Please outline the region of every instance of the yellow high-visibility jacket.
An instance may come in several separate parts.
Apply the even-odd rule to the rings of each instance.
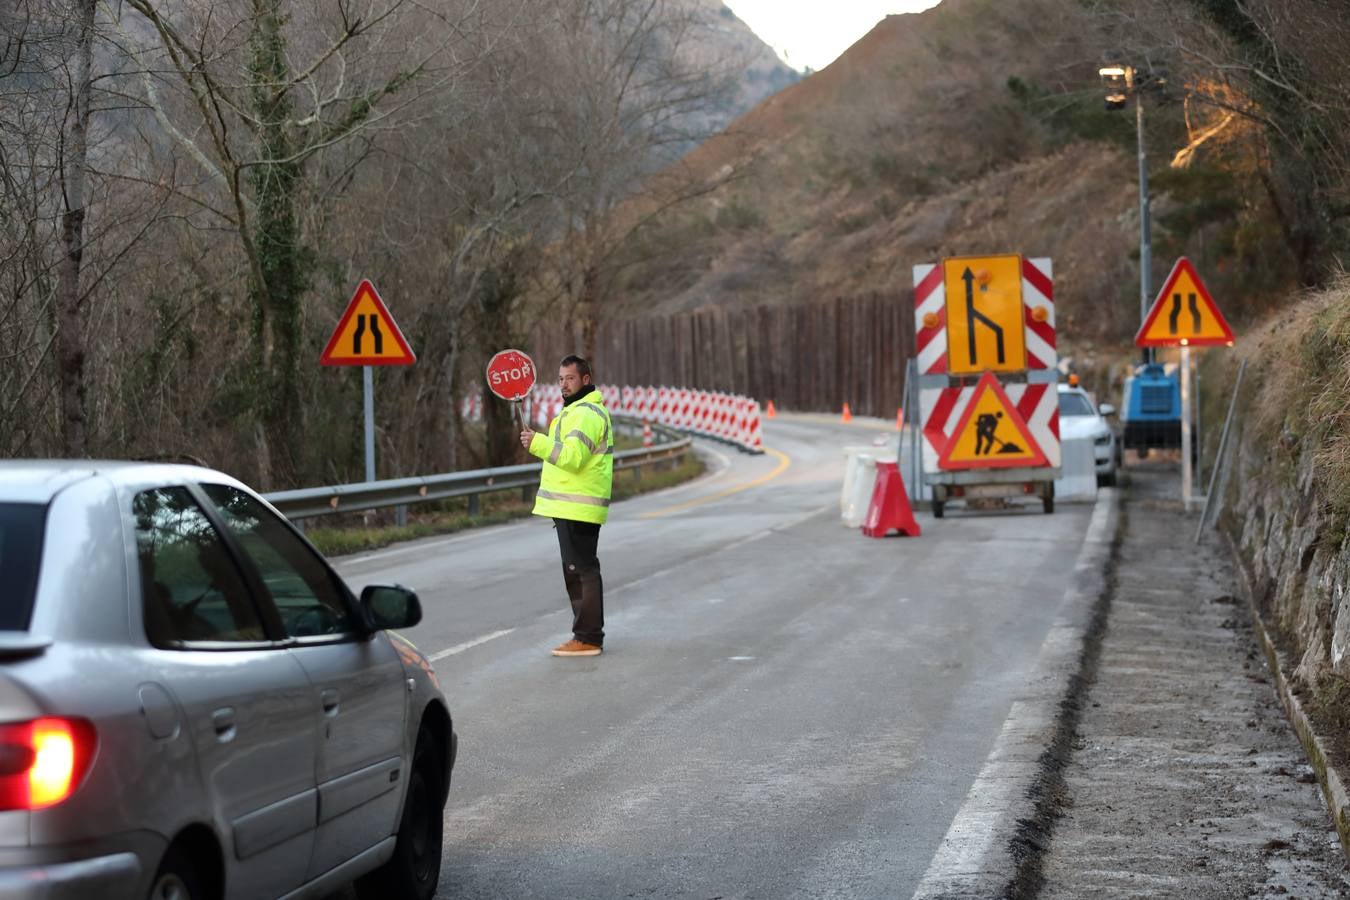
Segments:
[[[528,449],[531,454],[543,461],[541,480],[533,511],[534,515],[600,524],[607,522],[612,485],[614,441],[611,419],[600,391],[593,389],[590,393],[566,406],[551,422],[547,433],[536,433]]]

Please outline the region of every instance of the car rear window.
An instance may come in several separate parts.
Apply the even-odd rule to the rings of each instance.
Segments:
[[[1059,398],[1059,411],[1062,416],[1094,416],[1094,411],[1088,400],[1080,394],[1068,393],[1060,393]]]
[[[26,631],[29,627],[40,566],[43,535],[47,508],[45,504],[0,503],[0,630]]]

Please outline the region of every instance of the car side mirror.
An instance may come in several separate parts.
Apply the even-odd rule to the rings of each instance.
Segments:
[[[373,630],[401,629],[413,627],[422,620],[422,609],[417,593],[407,588],[396,585],[369,585],[364,588],[359,601]]]
[[[1099,413],[1104,417],[1112,416],[1116,414],[1116,409],[1114,405],[1108,403],[1104,403],[1099,406]]]

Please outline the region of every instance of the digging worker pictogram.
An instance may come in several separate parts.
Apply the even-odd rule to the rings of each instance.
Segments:
[[[600,656],[604,639],[603,588],[597,550],[600,527],[606,522],[612,487],[613,457],[613,428],[601,392],[593,386],[591,367],[583,358],[571,354],[561,361],[558,381],[565,405],[543,434],[525,428],[520,435],[522,446],[544,462],[533,514],[554,520],[560,549],[565,585],[573,612],[573,638],[551,651],[556,656]]]
[[[1024,453],[1020,446],[1015,443],[997,438],[996,432],[1003,415],[1002,411],[995,413],[981,413],[976,420],[976,438],[975,455],[987,455],[993,451],[995,444],[999,445],[998,453],[1003,454]]]

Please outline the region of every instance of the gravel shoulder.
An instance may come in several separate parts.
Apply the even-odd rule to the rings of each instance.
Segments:
[[[1182,515],[1176,465],[1157,463],[1133,467],[1125,505],[1126,526],[1109,615],[1063,781],[1052,839],[1040,864],[1041,898],[1184,896],[1191,900],[1237,897],[1350,897],[1350,874],[1316,778],[1279,703],[1246,606],[1238,598],[1233,569],[1216,534],[1193,544],[1195,518]]]

